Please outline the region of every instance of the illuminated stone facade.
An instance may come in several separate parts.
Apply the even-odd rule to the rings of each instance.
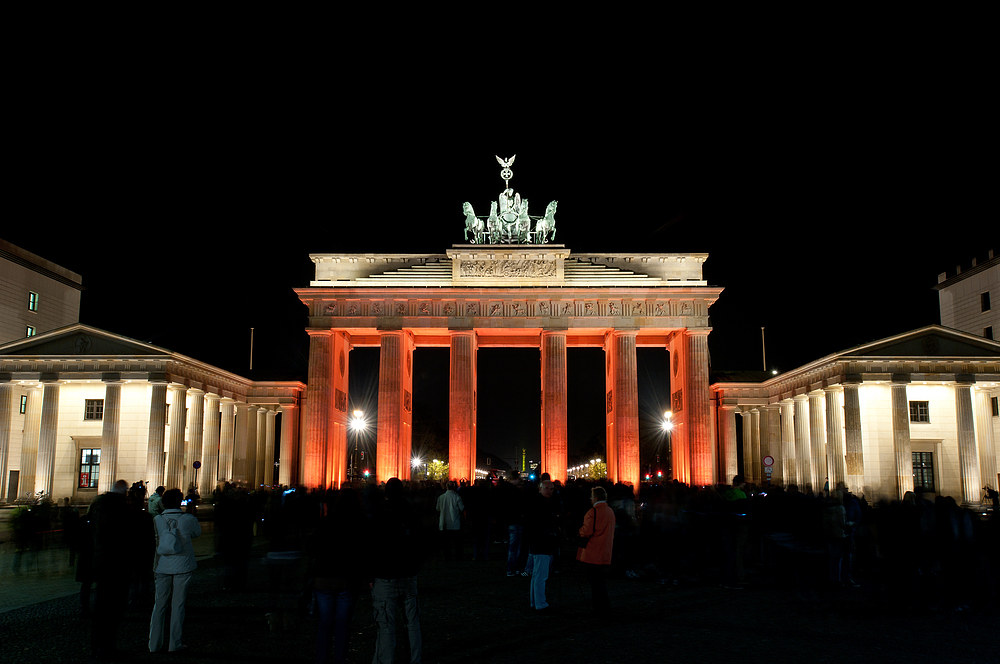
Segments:
[[[764,485],[768,478],[763,458],[773,458],[770,480],[815,491],[842,482],[853,492],[865,495],[870,500],[900,498],[917,484],[930,484],[934,493],[953,496],[960,503],[977,504],[983,499],[983,486],[998,487],[998,441],[1000,434],[997,400],[1000,395],[1000,343],[935,325],[891,337],[838,353],[760,383],[716,383],[711,386],[712,406],[720,434],[719,472],[730,480],[735,473],[743,473],[749,481]],[[737,464],[736,415],[742,417],[742,468]]]
[[[52,262],[0,239],[0,343],[17,340],[33,334],[39,334],[78,322],[79,318],[82,284],[81,276]]]
[[[56,499],[67,497],[85,503],[119,479],[148,481],[151,490],[160,484],[183,489],[195,481],[202,495],[212,492],[218,480],[239,480],[250,486],[297,483],[300,479],[298,458],[299,420],[305,385],[299,382],[255,382],[165,349],[76,323],[70,326],[0,346],[0,469],[5,482],[0,500],[22,501],[40,491]],[[82,463],[84,450],[99,450],[99,464]],[[279,446],[279,477],[274,477],[275,446]],[[276,418],[281,416],[281,440],[276,438]],[[100,478],[89,477],[95,465]]]
[[[347,404],[345,355],[354,347],[381,347],[377,460],[378,480],[410,477],[413,349],[437,346],[451,349],[449,449],[450,473],[456,479],[475,478],[477,381],[492,379],[476,372],[476,352],[483,347],[539,347],[542,356],[540,429],[542,442],[541,471],[565,482],[567,461],[566,348],[597,347],[606,351],[607,451],[609,476],[614,480],[638,484],[639,473],[636,347],[665,347],[671,354],[673,390],[682,406],[675,408],[674,465],[680,480],[706,484],[716,480],[709,405],[707,336],[711,329],[708,311],[723,289],[706,285],[701,272],[708,254],[573,254],[562,245],[457,245],[443,254],[312,254],[316,279],[296,293],[309,309],[310,358],[305,473],[308,485],[338,484],[345,479]]]

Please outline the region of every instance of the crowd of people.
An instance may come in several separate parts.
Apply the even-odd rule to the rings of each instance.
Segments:
[[[223,563],[223,591],[245,591],[254,538],[264,538],[270,552],[302,552],[309,564],[299,583],[303,612],[312,606],[318,619],[317,662],[347,661],[351,618],[361,593],[370,592],[376,626],[376,661],[392,662],[399,607],[405,617],[411,655],[417,662],[422,648],[417,578],[424,559],[483,561],[505,548],[507,577],[530,577],[524,609],[544,616],[554,613],[545,589],[552,573],[577,563],[591,590],[591,609],[601,616],[611,610],[606,581],[610,576],[627,580],[648,577],[673,585],[718,584],[736,591],[762,583],[777,583],[807,600],[835,593],[867,592],[895,603],[912,598],[948,611],[995,604],[1000,576],[1000,514],[994,509],[990,517],[960,507],[948,496],[929,497],[921,490],[873,505],[841,486],[814,495],[794,487],[749,486],[740,475],[727,485],[694,488],[677,482],[642,485],[637,496],[630,485],[575,480],[563,484],[544,475],[535,483],[515,475],[510,480],[442,483],[425,481],[346,484],[338,490],[279,489],[250,491],[239,485],[223,484],[213,493],[215,549]],[[151,608],[149,650],[183,651],[184,600],[196,566],[192,540],[202,533],[194,511],[199,497],[188,495],[187,513],[181,510],[182,491],[161,487],[147,496],[142,484],[121,481],[91,504],[86,514],[74,519],[67,504],[59,509],[64,527],[73,528],[71,551],[81,585],[81,611],[91,611],[90,585],[97,585],[91,648],[98,657],[113,652],[118,624],[126,605]]]

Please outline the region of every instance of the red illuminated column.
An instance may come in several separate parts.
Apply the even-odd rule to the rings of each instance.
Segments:
[[[308,397],[306,403],[307,433],[302,457],[303,469],[303,482],[309,488],[326,487],[326,459],[328,435],[330,428],[330,414],[333,408],[333,330],[307,330],[310,337],[310,347],[308,377]]]
[[[638,409],[636,354],[636,332],[615,330],[606,334],[605,341],[606,357],[609,361],[606,374],[607,400],[607,458],[609,477],[612,481],[626,483],[638,487],[639,482]]]
[[[688,442],[690,477],[694,485],[712,485],[715,481],[715,472],[712,464],[709,377],[708,340],[709,329],[686,330],[686,401],[684,405],[687,410],[685,423],[688,428],[687,437]]]
[[[475,478],[476,450],[476,399],[477,339],[474,331],[451,331],[450,348],[449,417],[449,474],[452,479],[459,480],[464,478],[474,482]]]
[[[558,480],[565,484],[567,477],[567,399],[566,331],[544,331],[541,340],[541,363],[543,403],[542,408],[542,447],[541,472],[548,472],[553,481]]]
[[[376,468],[378,481],[385,481],[393,477],[410,479],[410,459],[412,412],[412,380],[413,342],[411,333],[400,331],[380,331],[380,357]]]

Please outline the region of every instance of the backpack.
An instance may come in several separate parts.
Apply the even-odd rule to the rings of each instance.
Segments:
[[[159,555],[177,555],[183,553],[184,549],[180,534],[177,528],[176,520],[168,519],[163,518],[167,528],[159,537],[159,542],[156,551]]]

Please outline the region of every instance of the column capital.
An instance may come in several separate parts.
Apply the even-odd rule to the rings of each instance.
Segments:
[[[206,393],[205,391],[198,388],[187,388],[187,392],[192,395],[195,396],[201,395],[205,395]]]
[[[843,384],[834,384],[823,388],[824,393],[838,393],[843,391]]]
[[[956,385],[964,387],[970,387],[976,384],[976,378],[974,374],[956,374],[955,377]]]
[[[712,332],[712,328],[685,328],[685,336],[708,336]]]
[[[334,335],[334,330],[330,329],[306,328],[307,334],[311,337],[315,336],[319,337],[326,336],[328,337]]]

